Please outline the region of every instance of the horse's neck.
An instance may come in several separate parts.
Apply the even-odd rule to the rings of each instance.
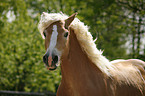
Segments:
[[[70,33],[69,42],[67,44],[67,50],[66,48],[65,53],[62,57],[62,62],[61,66],[62,74],[62,82],[67,83],[66,85],[70,85],[70,87],[75,86],[84,86],[84,84],[89,84],[86,82],[91,82],[93,85],[93,82],[96,82],[98,78],[97,76],[101,76],[102,78],[103,74],[102,73],[97,66],[93,64],[89,58],[88,58],[86,54],[82,49],[76,37],[76,36],[72,29]],[[102,81],[101,79],[100,81]]]
[[[77,71],[77,69],[83,71],[81,72],[86,71],[87,71],[87,69],[91,68],[91,70],[94,70],[98,72],[101,72],[99,68],[94,64],[93,63],[88,57],[86,53],[84,52],[86,51],[83,51],[80,45],[74,32],[72,28],[71,30],[68,42],[67,43],[67,47],[65,51],[63,52],[65,52],[63,56],[62,57],[63,64],[62,65],[63,67],[67,67],[67,68],[72,70],[73,71]],[[65,62],[66,61],[68,62]]]

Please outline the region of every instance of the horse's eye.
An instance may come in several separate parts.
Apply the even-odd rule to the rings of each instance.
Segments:
[[[64,35],[64,37],[67,37],[68,36],[68,32],[67,31]]]
[[[46,37],[46,33],[44,31],[43,33],[44,37]]]

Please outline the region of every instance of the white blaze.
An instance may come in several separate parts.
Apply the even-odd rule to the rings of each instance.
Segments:
[[[58,34],[57,29],[57,25],[53,25],[53,31],[51,37],[49,46],[47,50],[48,51],[49,50],[50,51],[49,55],[52,55],[52,52],[55,47],[57,43],[57,36]]]

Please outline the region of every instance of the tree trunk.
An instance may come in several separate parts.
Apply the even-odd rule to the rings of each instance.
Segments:
[[[140,31],[142,19],[143,18],[139,17],[138,27],[137,34],[137,58],[139,55],[140,50],[141,40],[140,41],[141,38],[141,29]]]
[[[135,52],[136,54],[135,49],[135,39],[136,33],[134,29],[132,32],[132,58],[136,57],[135,56]],[[135,12],[133,12],[133,23],[132,23],[134,27],[135,23],[134,25],[135,19]]]

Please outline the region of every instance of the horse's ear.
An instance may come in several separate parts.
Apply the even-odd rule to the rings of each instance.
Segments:
[[[72,14],[69,18],[65,20],[65,27],[67,30],[69,26],[74,19],[77,14],[78,13],[73,13],[75,14]]]

